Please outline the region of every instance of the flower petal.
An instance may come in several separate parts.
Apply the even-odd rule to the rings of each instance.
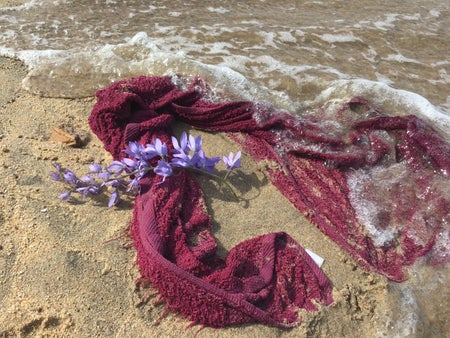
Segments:
[[[154,172],[158,175],[163,176],[163,180],[165,180],[165,178],[171,175],[172,175],[173,171],[172,166],[171,168],[170,164],[165,161],[161,160],[159,160],[157,165],[154,169]]]
[[[60,199],[66,201],[68,201],[71,197],[71,192],[69,191],[64,191],[66,192],[62,192],[59,196]]]
[[[111,194],[108,204],[108,207],[112,207],[113,205],[117,205],[120,199],[119,194],[117,189],[115,189]]]

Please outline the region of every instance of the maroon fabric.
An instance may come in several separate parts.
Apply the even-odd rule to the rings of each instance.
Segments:
[[[418,257],[429,255],[431,261],[442,264],[450,258],[446,245],[435,246],[439,238],[448,238],[449,198],[439,190],[439,179],[447,180],[450,173],[450,147],[436,132],[423,121],[413,116],[389,117],[374,109],[362,98],[353,99],[331,115],[326,108],[312,115],[299,118],[272,109],[266,105],[245,101],[239,102],[213,103],[203,98],[200,80],[183,91],[173,84],[170,77],[139,77],[118,82],[97,93],[98,99],[89,120],[92,129],[117,160],[124,155],[122,151],[130,141],[149,143],[157,136],[170,145],[171,125],[175,118],[204,130],[228,132],[255,160],[265,162],[273,184],[314,224],[346,251],[364,268],[375,270],[396,281],[403,281],[406,277],[403,267],[413,263]],[[137,197],[131,229],[141,274],[151,280],[171,309],[196,322],[216,327],[249,322],[260,322],[280,326],[291,326],[298,322],[296,308],[315,309],[314,300],[327,304],[332,303],[331,287],[323,273],[299,245],[285,233],[273,233],[245,241],[231,250],[224,261],[216,255],[216,243],[210,231],[210,220],[200,188],[192,175],[185,171],[166,179],[165,184],[157,185],[159,177],[147,177],[141,185],[141,194]],[[405,162],[408,168],[407,184],[396,184],[377,194],[376,180],[368,182],[361,196],[379,204],[386,200],[392,201],[377,218],[380,230],[391,223],[398,227],[395,239],[378,247],[358,219],[350,200],[348,177],[359,168],[386,167]],[[417,186],[421,187],[419,198],[415,191]],[[410,211],[419,207],[420,214]]]
[[[231,250],[225,260],[216,255],[217,244],[211,233],[211,222],[201,190],[194,176],[186,171],[180,171],[175,175],[167,178],[164,184],[157,185],[161,178],[157,176],[150,176],[140,180],[141,192],[136,198],[131,233],[137,252],[137,260],[142,276],[150,280],[170,309],[195,322],[215,327],[253,322],[258,322],[287,328],[298,323],[297,308],[316,310],[315,301],[328,305],[332,302],[331,286],[323,273],[301,246],[285,233],[272,233],[242,242]],[[199,118],[204,108],[211,108],[210,104],[198,100],[202,97],[192,89],[183,92],[177,89],[168,77],[141,77],[119,82],[97,93],[98,99],[89,120],[92,129],[104,143],[105,147],[117,160],[124,156],[123,150],[130,141],[138,141],[145,144],[157,136],[170,145],[171,124],[176,116],[175,109],[198,104]],[[236,109],[237,114],[226,121],[219,121],[223,108],[207,112],[218,124],[234,130],[257,128],[251,120],[251,111],[248,116],[249,122],[239,123],[241,103],[231,103],[224,108],[230,112]],[[202,119],[198,119],[198,124],[203,124]]]

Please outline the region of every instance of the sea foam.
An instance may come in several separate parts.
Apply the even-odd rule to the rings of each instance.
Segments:
[[[340,98],[344,101],[354,96],[360,96],[368,98],[371,103],[383,109],[387,114],[396,115],[407,115],[412,114],[420,116],[432,122],[443,133],[450,137],[450,110],[441,107],[437,107],[429,102],[426,98],[418,94],[408,91],[394,88],[385,83],[377,81],[372,81],[364,79],[353,79],[351,80],[341,80],[333,81],[328,88],[320,93],[313,102],[309,102],[309,105],[316,106],[321,106],[326,102],[333,99]]]

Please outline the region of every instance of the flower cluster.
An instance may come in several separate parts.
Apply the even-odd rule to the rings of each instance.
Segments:
[[[62,200],[70,200],[73,193],[78,193],[84,200],[109,191],[110,195],[108,206],[116,205],[120,199],[120,194],[127,193],[135,195],[139,193],[139,180],[151,172],[162,177],[158,184],[164,183],[167,177],[171,176],[177,168],[182,169],[187,169],[208,174],[224,183],[234,192],[224,179],[214,174],[215,167],[220,161],[220,157],[208,158],[203,151],[201,136],[194,137],[183,132],[179,140],[172,136],[173,151],[169,153],[168,146],[158,138],[154,139],[153,143],[144,145],[132,141],[124,151],[128,156],[119,161],[114,161],[109,165],[103,167],[98,163],[91,164],[86,175],[78,178],[73,171],[61,167],[58,163],[54,163],[55,170],[50,175],[53,180],[65,183],[68,189],[59,195]],[[240,159],[241,154],[239,150],[235,155],[231,152],[222,158],[227,170],[226,178],[230,171],[241,166]]]

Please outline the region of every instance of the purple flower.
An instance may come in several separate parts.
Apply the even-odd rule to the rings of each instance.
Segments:
[[[123,180],[121,179],[118,180],[116,179],[112,180],[110,180],[107,182],[104,183],[110,186],[116,188],[123,184]]]
[[[186,132],[183,132],[180,137],[180,142],[175,138],[177,137],[172,136],[172,143],[174,147],[174,150],[179,153],[187,153],[189,150],[187,144],[187,136]]]
[[[240,156],[241,158],[241,151],[238,151],[235,156],[234,156],[232,152],[230,152],[228,157],[224,156],[223,157],[223,162],[225,163],[226,167],[226,169],[230,171],[230,170],[241,167]]]
[[[80,181],[87,185],[92,185],[95,181],[95,180],[92,176],[86,175],[88,176],[84,176],[80,178]]]
[[[219,157],[215,157],[211,158],[206,157],[203,150],[200,150],[193,156],[192,161],[194,165],[195,168],[211,173],[213,172],[216,165],[220,160],[220,158]]]
[[[95,163],[89,165],[89,170],[88,174],[97,174],[102,172],[102,167],[99,163],[95,162]]]
[[[199,152],[201,149],[202,151],[202,142],[201,135],[199,135],[196,137],[189,135],[188,146],[189,150],[193,151],[194,152]]]
[[[108,204],[108,207],[113,207],[111,206],[117,205],[120,199],[119,193],[117,189],[114,189],[112,193],[111,194]]]
[[[135,160],[128,158],[123,158],[121,161],[123,164],[127,166],[129,170],[133,171],[136,167],[137,166],[137,162]]]
[[[59,163],[55,162],[51,164],[54,166],[58,173],[61,173],[62,172],[62,168]]]
[[[172,165],[176,167],[187,168],[193,168],[201,170],[210,173],[212,173],[216,164],[221,160],[217,157],[211,158],[206,157],[202,148],[202,140],[200,135],[196,137],[187,134],[183,132],[180,138],[179,144],[175,137],[172,137],[172,141],[174,146],[174,151],[175,153],[171,162]]]
[[[133,158],[137,159],[141,159],[142,158],[144,154],[144,150],[145,150],[143,146],[137,142],[130,142],[129,144],[129,148],[124,150],[123,151],[128,155]]]
[[[110,165],[106,167],[107,171],[108,171],[115,174],[116,177],[120,175],[125,170],[127,166],[123,162],[115,160],[114,160],[111,165]]]
[[[172,175],[173,171],[172,166],[171,168],[170,164],[163,160],[159,160],[157,165],[154,169],[154,172],[158,175],[163,176],[163,179],[161,183],[165,181],[166,177]]]
[[[57,171],[52,171],[50,174],[50,178],[55,181],[61,181],[62,169],[62,168],[58,163],[54,162],[55,163],[52,163],[56,170]]]
[[[101,189],[102,185],[92,185],[88,186],[82,187],[76,189],[77,192],[82,196],[85,198],[87,198],[91,195],[98,195],[101,191]]]
[[[158,138],[156,138],[153,142],[153,144],[147,144],[145,148],[144,149],[142,159],[148,161],[158,156],[163,157],[167,156],[168,152],[167,145],[164,143]]]
[[[79,179],[72,170],[64,169],[57,163],[52,163],[56,170],[50,173],[51,180],[60,181],[69,185],[69,190],[60,194],[60,198],[67,201],[71,198],[71,194],[75,192],[85,199],[107,191],[105,185],[110,187],[111,193],[108,204],[109,207],[119,204],[120,198],[119,194],[123,192],[137,194],[140,188],[139,181],[151,170],[157,175],[162,176],[162,180],[158,184],[165,182],[166,178],[173,174],[173,167],[179,167],[213,174],[216,164],[220,161],[220,157],[208,158],[203,151],[201,135],[196,137],[183,132],[178,140],[172,136],[173,153],[169,153],[169,148],[161,139],[155,138],[151,144],[147,144],[145,147],[137,142],[130,142],[125,152],[130,157],[125,157],[121,161],[115,160],[108,166],[102,167],[97,161],[89,165],[89,172]],[[230,153],[228,157],[224,156],[223,160],[228,170],[240,167],[240,161],[241,151],[235,154]],[[156,167],[154,167],[154,161],[150,162],[153,158],[158,158]],[[172,162],[167,162],[170,157]]]
[[[94,185],[89,187],[88,190],[89,194],[94,195],[98,195],[101,191],[101,187],[102,189],[103,184],[101,185]]]
[[[79,194],[85,198],[87,198],[89,194],[89,187],[79,187],[81,188],[77,188],[76,190]]]
[[[66,191],[62,193],[59,196],[60,199],[66,201],[68,201],[71,197],[71,193],[70,191]]]
[[[136,178],[134,179],[129,181],[127,185],[126,192],[129,192],[136,195],[139,191],[139,186],[138,179]]]
[[[50,178],[55,181],[60,181],[61,179],[61,174],[57,172],[54,172],[54,171],[50,173]]]
[[[153,144],[147,144],[143,151],[141,158],[141,160],[145,161],[149,161],[159,155]]]
[[[110,179],[111,175],[111,173],[107,171],[100,173],[97,175],[99,179],[100,179],[106,182],[107,181]]]
[[[78,184],[78,179],[75,174],[71,171],[67,169],[66,170],[63,175],[65,182],[71,185],[73,185],[77,186]]]
[[[184,151],[173,155],[174,156],[172,160],[171,159],[171,164],[177,167],[187,168],[190,167],[194,166],[192,162],[192,157],[187,154]]]
[[[158,138],[156,138],[154,142],[154,146],[157,153],[162,157],[168,156],[167,155],[168,151],[167,149],[167,145],[164,143]]]

